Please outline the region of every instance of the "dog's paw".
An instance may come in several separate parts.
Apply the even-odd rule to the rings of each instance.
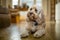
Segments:
[[[24,33],[19,36],[23,37],[28,37],[30,35],[28,33]]]
[[[36,38],[43,36],[45,34],[45,30],[38,30],[34,35],[34,37],[38,37]]]
[[[27,32],[23,32],[23,33],[19,35],[22,37],[28,37],[29,35],[29,33]]]
[[[29,35],[29,34],[28,30],[20,30],[20,36],[23,37],[28,37]]]

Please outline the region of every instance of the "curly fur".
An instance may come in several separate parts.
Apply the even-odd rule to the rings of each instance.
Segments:
[[[28,13],[27,13],[27,20],[26,20],[28,25],[27,27],[25,27],[25,29],[26,31],[20,35],[22,35],[21,37],[26,37],[26,36],[29,36],[28,34],[31,32],[35,33],[33,34],[34,37],[40,37],[45,34],[45,18],[44,18],[43,10],[40,7],[38,8],[39,7],[33,6],[33,7],[29,8]],[[40,8],[40,9],[39,8]],[[24,31],[24,30],[23,31]],[[25,32],[26,32],[26,33]],[[25,33],[25,34],[24,33]],[[24,35],[23,34],[24,34]],[[25,35],[25,36],[24,36]]]

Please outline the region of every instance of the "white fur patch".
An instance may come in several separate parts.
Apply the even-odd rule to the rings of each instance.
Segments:
[[[45,35],[45,30],[43,29],[39,30],[34,34],[34,37],[41,37],[44,33]]]

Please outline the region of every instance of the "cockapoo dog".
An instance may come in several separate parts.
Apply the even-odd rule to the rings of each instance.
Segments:
[[[26,19],[27,23],[27,26],[23,27],[24,28],[21,27],[20,29],[21,33],[21,37],[25,37],[29,36],[30,33],[33,33],[33,36],[36,37],[40,37],[45,34],[45,20],[42,8],[34,6],[33,6],[30,8],[29,9],[27,13],[27,21]]]

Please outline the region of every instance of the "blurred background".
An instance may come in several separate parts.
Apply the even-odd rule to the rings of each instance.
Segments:
[[[0,40],[60,40],[60,0],[0,0]],[[28,9],[34,5],[39,6],[43,8],[44,13],[45,17],[46,26],[45,30],[46,28],[46,32],[45,36],[42,37],[37,39],[38,38],[34,38],[31,34],[28,38],[21,38],[20,35],[20,31],[19,33],[20,29],[19,29],[22,25],[22,27],[26,26],[26,21],[27,15],[26,17]]]

